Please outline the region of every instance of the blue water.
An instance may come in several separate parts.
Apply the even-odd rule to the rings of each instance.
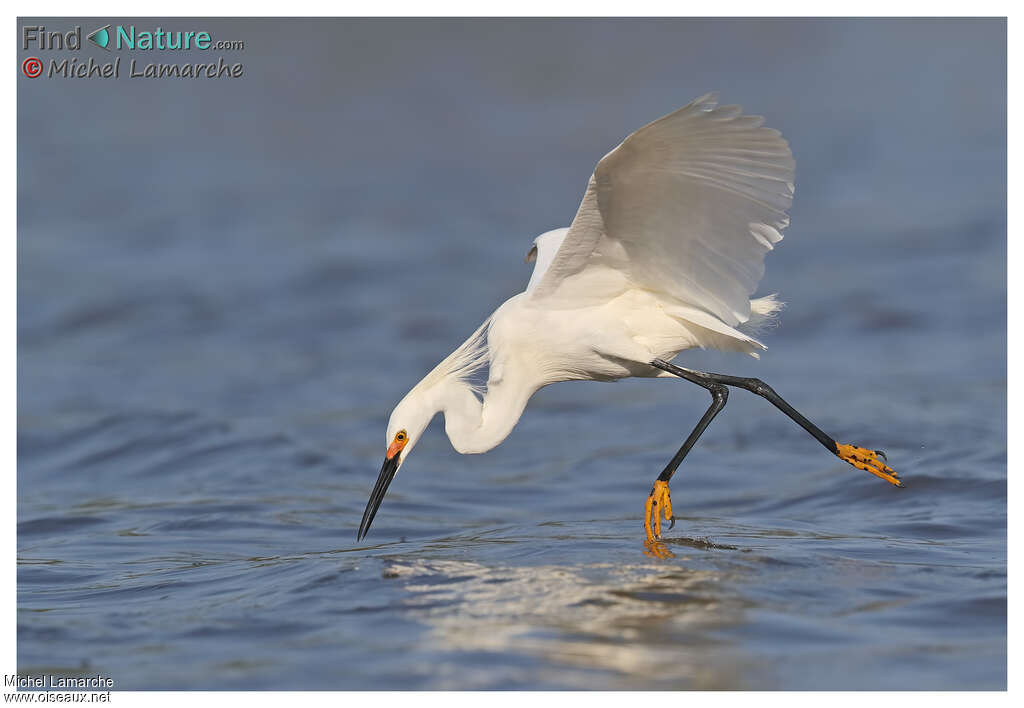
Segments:
[[[120,689],[641,689],[998,689],[1006,687],[1006,37],[1004,21],[411,20],[173,21],[162,26],[246,41],[238,80],[18,79],[18,670],[23,673],[104,674]],[[884,449],[909,488],[902,491],[840,462],[764,401],[738,390],[678,472],[672,486],[678,524],[666,536],[674,559],[644,556],[640,512],[652,481],[707,406],[707,392],[681,381],[560,384],[539,392],[508,441],[486,456],[460,457],[435,421],[395,482],[365,543],[353,539],[381,460],[389,411],[411,386],[529,278],[522,258],[535,235],[570,222],[594,163],[628,132],[711,89],[761,115],[788,137],[797,160],[796,199],[785,241],[769,256],[763,288],[789,303],[761,361],[710,352],[685,353],[684,365],[762,378],[836,439]]]

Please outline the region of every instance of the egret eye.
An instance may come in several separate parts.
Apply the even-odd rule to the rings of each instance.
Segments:
[[[395,437],[396,442],[405,442],[407,438],[407,433],[403,430],[398,432]]]

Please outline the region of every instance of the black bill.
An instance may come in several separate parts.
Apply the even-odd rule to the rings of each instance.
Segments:
[[[396,453],[389,459],[385,460],[375,486],[371,494],[363,515],[357,535],[357,541],[362,540],[367,534],[375,516],[397,471],[400,453]]]

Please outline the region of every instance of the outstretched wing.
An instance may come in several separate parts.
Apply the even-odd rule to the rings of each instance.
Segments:
[[[709,94],[631,134],[597,164],[575,218],[558,251],[529,297],[570,307],[624,283],[662,293],[711,314],[733,327],[750,318],[750,297],[764,273],[764,255],[782,238],[780,231],[788,225],[786,211],[792,203],[795,163],[788,145],[778,131],[762,127],[763,117],[743,115],[740,106],[717,106],[715,94]]]

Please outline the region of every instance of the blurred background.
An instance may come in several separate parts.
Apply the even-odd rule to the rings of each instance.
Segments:
[[[370,19],[280,20],[145,20],[136,27],[210,31],[215,40],[243,40],[244,50],[216,52],[21,51],[17,57],[121,59],[120,79],[18,78],[18,668],[21,673],[106,674],[122,689],[635,688],[998,689],[1006,687],[1006,30],[1005,20]],[[394,484],[365,543],[355,544],[355,530],[380,465],[389,410],[415,383],[530,277],[523,258],[535,235],[570,223],[596,161],[634,129],[713,89],[783,132],[797,160],[796,197],[785,239],[769,257],[760,293],[777,292],[788,304],[761,360],[708,352],[684,353],[683,365],[762,378],[836,439],[885,449],[909,487],[899,491],[840,462],[763,401],[738,391],[674,478],[673,560],[644,557],[640,514],[651,483],[705,409],[706,392],[681,382],[567,383],[540,391],[507,442],[484,457],[459,457],[437,418]],[[217,61],[244,64],[240,79],[130,79],[127,62]],[[24,20],[52,31],[133,23],[127,18]]]

